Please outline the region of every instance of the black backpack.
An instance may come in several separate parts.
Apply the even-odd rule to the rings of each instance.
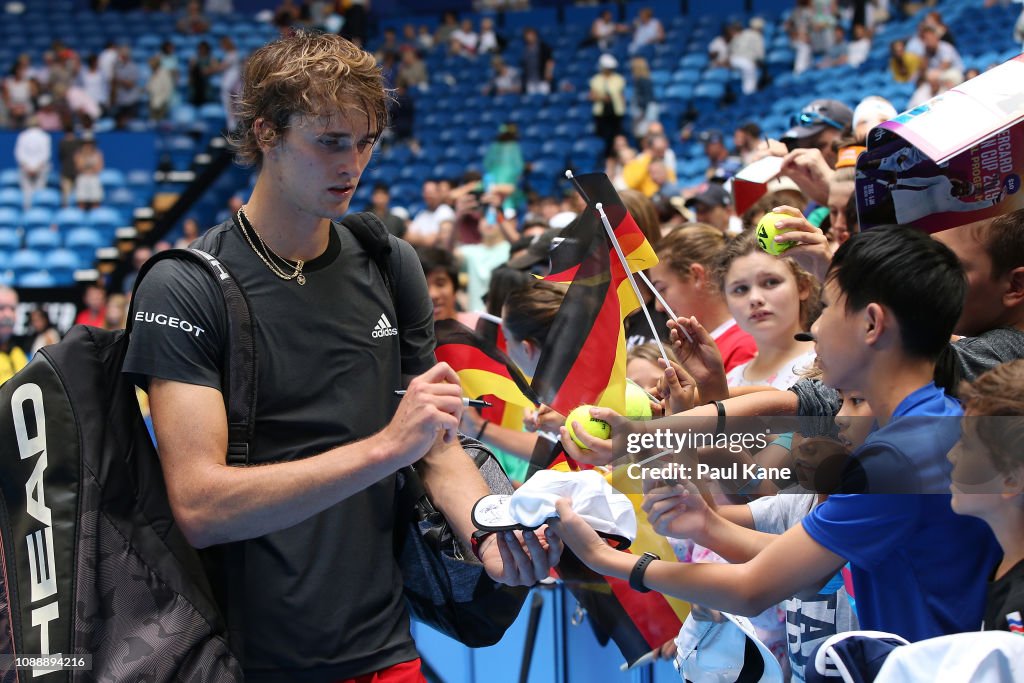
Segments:
[[[529,592],[529,588],[508,586],[491,580],[474,556],[463,548],[444,517],[432,504],[414,467],[406,467],[399,471],[395,543],[395,553],[402,573],[404,594],[412,615],[422,622],[470,647],[490,646],[498,642],[517,617]],[[356,213],[346,217],[341,223],[350,230],[380,270],[394,304],[396,300],[395,238],[390,236],[382,223],[371,213]],[[514,490],[510,480],[491,451],[479,441],[460,434],[460,443],[477,467],[492,493],[510,495]],[[403,328],[396,304],[395,310],[398,327]]]
[[[132,326],[129,318],[128,330],[112,332],[76,325],[61,343],[41,349],[24,369],[0,387],[0,655],[63,655],[64,670],[46,675],[46,681],[87,679],[101,681],[242,681],[242,669],[228,647],[225,628],[197,554],[174,523],[158,457],[142,417],[132,382],[121,371]],[[153,264],[166,258],[184,258],[203,264],[221,284],[235,322],[248,319],[241,292],[215,259],[192,251],[172,250],[153,257],[139,273],[138,282]],[[253,380],[251,326],[249,349],[235,338],[243,331],[234,326],[231,347],[239,352],[228,367],[231,387]],[[0,670],[2,683],[33,680],[51,662],[36,660],[30,668]],[[236,426],[232,439],[247,437]],[[89,673],[74,671],[70,666],[88,667]]]
[[[144,423],[131,379],[121,373],[132,325],[130,313],[127,330],[111,332],[84,326],[75,326],[61,343],[42,349],[23,370],[0,387],[0,655],[63,655],[65,665],[82,665],[77,656],[90,655],[88,678],[100,681],[242,681],[242,669],[227,642],[227,625],[217,606],[202,563],[173,520],[158,455]],[[399,556],[421,553],[424,581],[411,577],[405,590],[414,615],[470,645],[496,642],[515,618],[528,591],[494,584],[471,560],[465,561],[445,521],[418,491],[411,471],[403,494],[409,505],[408,527]],[[155,263],[171,257],[200,263],[220,285],[225,298],[229,337],[224,360],[229,428],[228,464],[245,465],[254,425],[256,370],[252,323],[243,291],[216,258],[197,250],[169,250],[156,255],[140,270],[135,289]],[[345,222],[381,268],[393,296],[388,260],[391,245],[380,221],[350,216]],[[493,489],[501,491],[508,480],[493,457],[481,444],[465,445]],[[0,669],[0,683],[32,679],[33,670]],[[46,680],[72,680],[73,668],[49,674]],[[461,574],[439,575],[435,569],[453,564]],[[493,608],[485,624],[476,619],[485,605]]]

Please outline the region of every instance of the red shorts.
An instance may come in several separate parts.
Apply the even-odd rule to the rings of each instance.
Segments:
[[[413,660],[397,664],[379,671],[353,678],[342,680],[334,683],[427,683],[421,671],[421,662],[418,658]]]

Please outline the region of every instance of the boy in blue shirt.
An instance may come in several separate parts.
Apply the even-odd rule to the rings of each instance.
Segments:
[[[560,519],[551,526],[581,560],[600,573],[627,579],[639,590],[652,589],[713,608],[749,615],[807,589],[820,587],[850,560],[861,628],[894,632],[912,640],[976,629],[982,617],[986,579],[999,556],[994,537],[982,522],[954,515],[949,508],[949,466],[946,455],[957,439],[960,406],[932,383],[936,359],[948,343],[961,310],[967,284],[956,256],[945,246],[920,233],[895,226],[855,235],[836,252],[827,275],[823,299],[827,307],[812,328],[825,383],[844,392],[864,395],[880,426],[855,453],[841,491],[814,509],[802,523],[778,537],[751,537],[753,559],[740,565],[684,564],[643,559],[613,550],[562,500],[557,507]],[[681,487],[677,501],[663,501],[657,514],[686,514],[686,495]],[[668,424],[654,422],[649,429]]]

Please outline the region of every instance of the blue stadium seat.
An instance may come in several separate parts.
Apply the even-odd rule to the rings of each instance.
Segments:
[[[695,106],[699,109],[706,107],[713,107],[721,100],[725,93],[725,84],[716,82],[705,82],[696,86],[693,91],[693,97],[695,102]]]
[[[61,198],[60,191],[54,188],[49,187],[45,187],[33,193],[32,198],[32,207],[47,207],[53,209],[59,207],[61,203]]]
[[[458,181],[466,171],[466,162],[444,162],[435,165],[432,169],[431,174],[433,177],[447,179],[454,181]]]
[[[95,250],[105,245],[102,235],[98,231],[91,227],[82,226],[68,231],[65,240],[65,248],[75,251],[81,263],[92,263],[95,257]]]
[[[665,91],[665,98],[671,99],[688,100],[692,98],[694,93],[694,85],[691,83],[676,82],[667,87]]]
[[[87,215],[87,221],[94,227],[98,229],[114,229],[123,225],[124,221],[120,213],[116,210],[109,207],[102,206],[91,210]]]
[[[127,183],[124,172],[118,169],[112,168],[106,168],[100,172],[100,181],[105,189],[109,190],[123,186]]]
[[[559,158],[540,158],[532,162],[529,175],[531,183],[540,178],[556,179],[564,173],[566,169],[564,160]]]
[[[127,187],[117,187],[106,195],[105,202],[114,208],[126,213],[130,213],[139,205],[139,201],[133,191]]]
[[[79,268],[79,260],[77,255],[74,251],[67,249],[56,249],[51,251],[44,256],[44,267],[57,281],[59,285],[68,285],[73,284],[74,278],[73,279],[74,271]]]
[[[17,274],[41,269],[43,262],[42,256],[39,251],[28,249],[21,249],[11,254],[7,266]]]
[[[17,168],[7,168],[0,170],[0,186],[10,186],[19,187],[19,173]]]
[[[26,272],[17,277],[17,286],[27,288],[46,288],[58,286],[57,280],[47,272],[38,270],[36,271]]]
[[[505,32],[516,35],[520,34],[524,28],[529,27],[540,28],[557,24],[557,8],[551,7],[540,7],[527,10],[505,12],[504,17]]]
[[[64,229],[70,226],[82,224],[86,221],[85,212],[78,208],[69,206],[61,209],[54,213],[52,220],[62,229]]]
[[[571,145],[571,150],[574,160],[580,157],[590,157],[595,158],[604,152],[604,141],[596,137],[585,137],[577,140]]]
[[[683,69],[702,69],[708,64],[709,60],[707,54],[689,52],[680,59],[678,66]]]
[[[179,126],[188,126],[196,122],[197,117],[195,107],[189,104],[179,104],[172,109],[170,115],[171,122]]]
[[[154,183],[152,170],[140,169],[132,169],[127,174],[126,178],[128,185],[135,187],[144,187],[151,188]]]
[[[21,237],[17,229],[9,227],[0,227],[0,252],[11,252],[20,248],[21,244]]]
[[[55,249],[61,246],[60,232],[47,228],[38,228],[27,232],[25,238],[25,247],[31,249]]]
[[[21,190],[17,187],[2,187],[0,190],[0,207],[9,207],[21,210],[23,206],[23,199]]]
[[[542,142],[538,140],[523,140],[519,142],[522,155],[525,161],[529,161],[539,155]]]
[[[48,208],[38,206],[34,206],[21,216],[21,222],[23,227],[27,230],[34,228],[44,227],[48,227],[52,224],[53,212]]]
[[[391,186],[391,195],[392,205],[402,205],[407,206],[413,203],[418,202],[421,195],[421,185],[418,181],[414,183],[396,183]]]
[[[702,76],[701,81],[704,83],[728,83],[733,77],[733,72],[727,68],[712,68],[705,71]]]

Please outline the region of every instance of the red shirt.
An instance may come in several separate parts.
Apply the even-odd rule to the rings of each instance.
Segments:
[[[725,369],[727,373],[733,368],[754,358],[757,353],[756,343],[752,336],[741,329],[734,320],[731,320],[710,333],[717,345],[722,356]]]
[[[94,327],[105,328],[106,324],[105,319],[105,307],[95,314],[93,314],[91,310],[87,308],[79,312],[75,320],[75,324],[81,324]]]

